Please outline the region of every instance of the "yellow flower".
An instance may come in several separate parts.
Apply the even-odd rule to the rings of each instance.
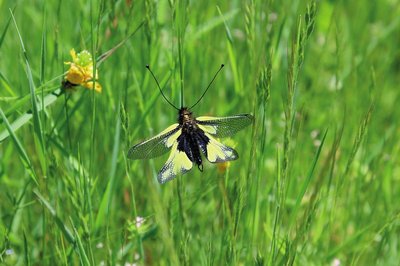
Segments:
[[[65,64],[71,65],[65,77],[65,80],[73,85],[77,86],[79,85],[84,87],[88,89],[95,89],[95,91],[100,92],[102,91],[102,87],[98,81],[98,75],[97,70],[94,78],[93,76],[93,64],[92,55],[88,51],[84,50],[76,55],[75,49],[71,49],[70,54],[72,58],[72,62],[66,62]]]
[[[230,167],[230,162],[228,161],[225,162],[217,163],[217,168],[219,173],[221,174],[225,173],[228,168]]]

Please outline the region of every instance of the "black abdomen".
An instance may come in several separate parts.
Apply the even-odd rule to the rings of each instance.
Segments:
[[[195,134],[187,133],[182,133],[178,138],[178,150],[182,152],[185,152],[188,157],[192,162],[196,163],[201,171],[202,171],[203,167],[202,166],[202,160],[198,144],[196,139]]]

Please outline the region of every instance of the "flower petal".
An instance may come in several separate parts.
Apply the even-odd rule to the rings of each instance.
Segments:
[[[66,76],[66,80],[73,84],[75,84],[79,85],[85,81],[85,77],[79,67],[78,68],[75,64],[71,64],[71,66]]]
[[[93,88],[93,84],[94,82],[93,81],[89,81],[84,83],[83,82],[82,86],[88,89],[92,90]],[[95,82],[95,84],[94,90],[99,93],[103,92],[102,91],[102,86],[97,82]]]
[[[70,50],[70,54],[72,58],[72,61],[75,62],[77,58],[77,56],[75,51],[73,48]]]

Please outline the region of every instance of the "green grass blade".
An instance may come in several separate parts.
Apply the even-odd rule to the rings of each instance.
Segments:
[[[91,264],[85,250],[80,236],[77,230],[74,225],[73,226],[74,233],[75,235],[76,243],[78,248],[77,251],[79,255],[81,263],[81,265],[90,266]],[[73,222],[71,218],[71,223],[73,224]]]
[[[188,42],[196,41],[196,40],[200,38],[204,35],[209,33],[210,32],[215,28],[216,28],[222,24],[226,24],[226,21],[234,18],[239,13],[239,9],[234,9],[228,12],[226,12],[223,16],[219,7],[217,5],[217,9],[220,15],[220,16],[207,21],[198,27],[198,29],[192,34],[188,36],[187,37]],[[229,31],[229,36],[231,36],[230,33]]]
[[[30,265],[31,265],[30,257],[29,252],[29,247],[28,242],[27,240],[25,231],[23,231],[24,245],[24,261],[25,265],[29,266]]]
[[[99,66],[108,58],[114,53],[121,47],[131,38],[139,31],[145,23],[145,21],[142,21],[135,29],[135,30],[120,42],[112,48],[100,55],[97,59],[97,66]]]
[[[9,28],[9,26],[11,22],[11,17],[10,17],[7,22],[1,35],[0,40],[0,49],[3,43],[7,32]],[[13,11],[14,13],[15,8],[14,6],[12,13]]]
[[[354,140],[353,146],[348,160],[347,163],[345,171],[345,176],[348,173],[355,157],[363,139],[366,133],[366,131],[370,121],[372,113],[374,109],[374,105],[372,103],[360,124],[357,134],[356,138]]]
[[[0,70],[0,78],[1,84],[2,84],[4,89],[8,91],[7,92],[12,96],[15,97],[15,94],[13,90],[12,90],[8,80],[6,78],[2,73]]]
[[[10,126],[12,132],[15,132],[24,125],[32,119],[33,115],[34,114],[30,111],[25,113],[15,120]],[[58,90],[45,96],[43,102],[38,105],[38,111],[42,111],[42,108],[45,108],[50,105],[54,103],[58,98],[61,93],[61,89],[58,89]],[[10,136],[10,132],[8,129],[1,132],[0,133],[0,143],[5,140]]]
[[[40,82],[41,86],[44,82],[46,65],[46,53],[47,45],[46,47],[47,32],[46,23],[47,25],[46,15],[46,11],[45,13],[46,7],[46,1],[43,6],[43,20],[42,31],[41,46],[41,50],[40,73]],[[42,101],[43,99],[43,89],[42,91]]]
[[[116,172],[118,159],[121,130],[121,121],[119,117],[119,107],[117,113],[117,121],[115,129],[114,141],[114,145],[111,158],[111,166],[110,171],[108,175],[109,179],[106,190],[103,196],[101,201],[99,210],[96,218],[95,227],[95,232],[102,226],[100,225],[108,224],[107,219],[109,216],[110,206],[112,197],[115,191],[115,174]]]
[[[71,244],[75,244],[76,240],[70,230],[65,224],[61,218],[58,215],[56,211],[51,205],[43,196],[38,190],[34,190],[33,192],[37,197],[39,200],[46,208],[49,212],[53,218],[57,226],[66,238]]]
[[[0,107],[0,115],[4,122],[8,132],[10,136],[11,136],[15,146],[17,149],[24,166],[30,170],[30,175],[36,184],[38,184],[36,174],[33,167],[31,162],[26,152],[21,143],[15,134],[5,115],[3,111]]]
[[[230,63],[230,67],[231,67],[234,80],[235,90],[236,93],[240,93],[242,91],[243,87],[243,80],[240,74],[238,67],[236,53],[231,32],[226,22],[224,14],[223,15],[221,11],[217,6],[217,9],[220,15],[223,20],[225,29],[226,37],[226,44]]]
[[[21,47],[23,55],[25,60],[27,76],[29,82],[29,86],[31,98],[32,111],[34,126],[35,135],[39,143],[38,153],[44,175],[46,176],[47,169],[46,165],[45,152],[45,146],[42,129],[37,103],[37,99],[35,93],[36,88],[33,79],[32,73],[24,43],[14,16],[10,8],[11,16],[13,20],[20,42]]]
[[[310,184],[313,176],[314,176],[314,172],[321,154],[322,149],[327,135],[328,130],[326,130],[320,144],[316,153],[312,164],[308,174],[306,180],[304,180],[299,192],[298,196],[296,198],[296,202],[294,208],[293,208],[291,216],[289,220],[289,224],[293,224],[294,221],[298,213],[301,203],[302,200],[306,192],[306,191]]]

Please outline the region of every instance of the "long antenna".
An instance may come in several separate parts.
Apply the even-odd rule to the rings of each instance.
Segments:
[[[148,66],[147,64],[146,67],[149,71],[154,79],[158,87],[161,94],[166,101],[173,107],[177,110],[178,110],[180,109],[175,106],[175,105],[170,102],[164,94],[161,88],[157,79],[154,74],[150,68],[149,64]]]
[[[201,96],[198,101],[189,108],[190,109],[194,108],[201,100],[204,96],[217,76],[224,66],[224,64],[221,64],[220,68],[219,69],[216,73],[211,81]]]

